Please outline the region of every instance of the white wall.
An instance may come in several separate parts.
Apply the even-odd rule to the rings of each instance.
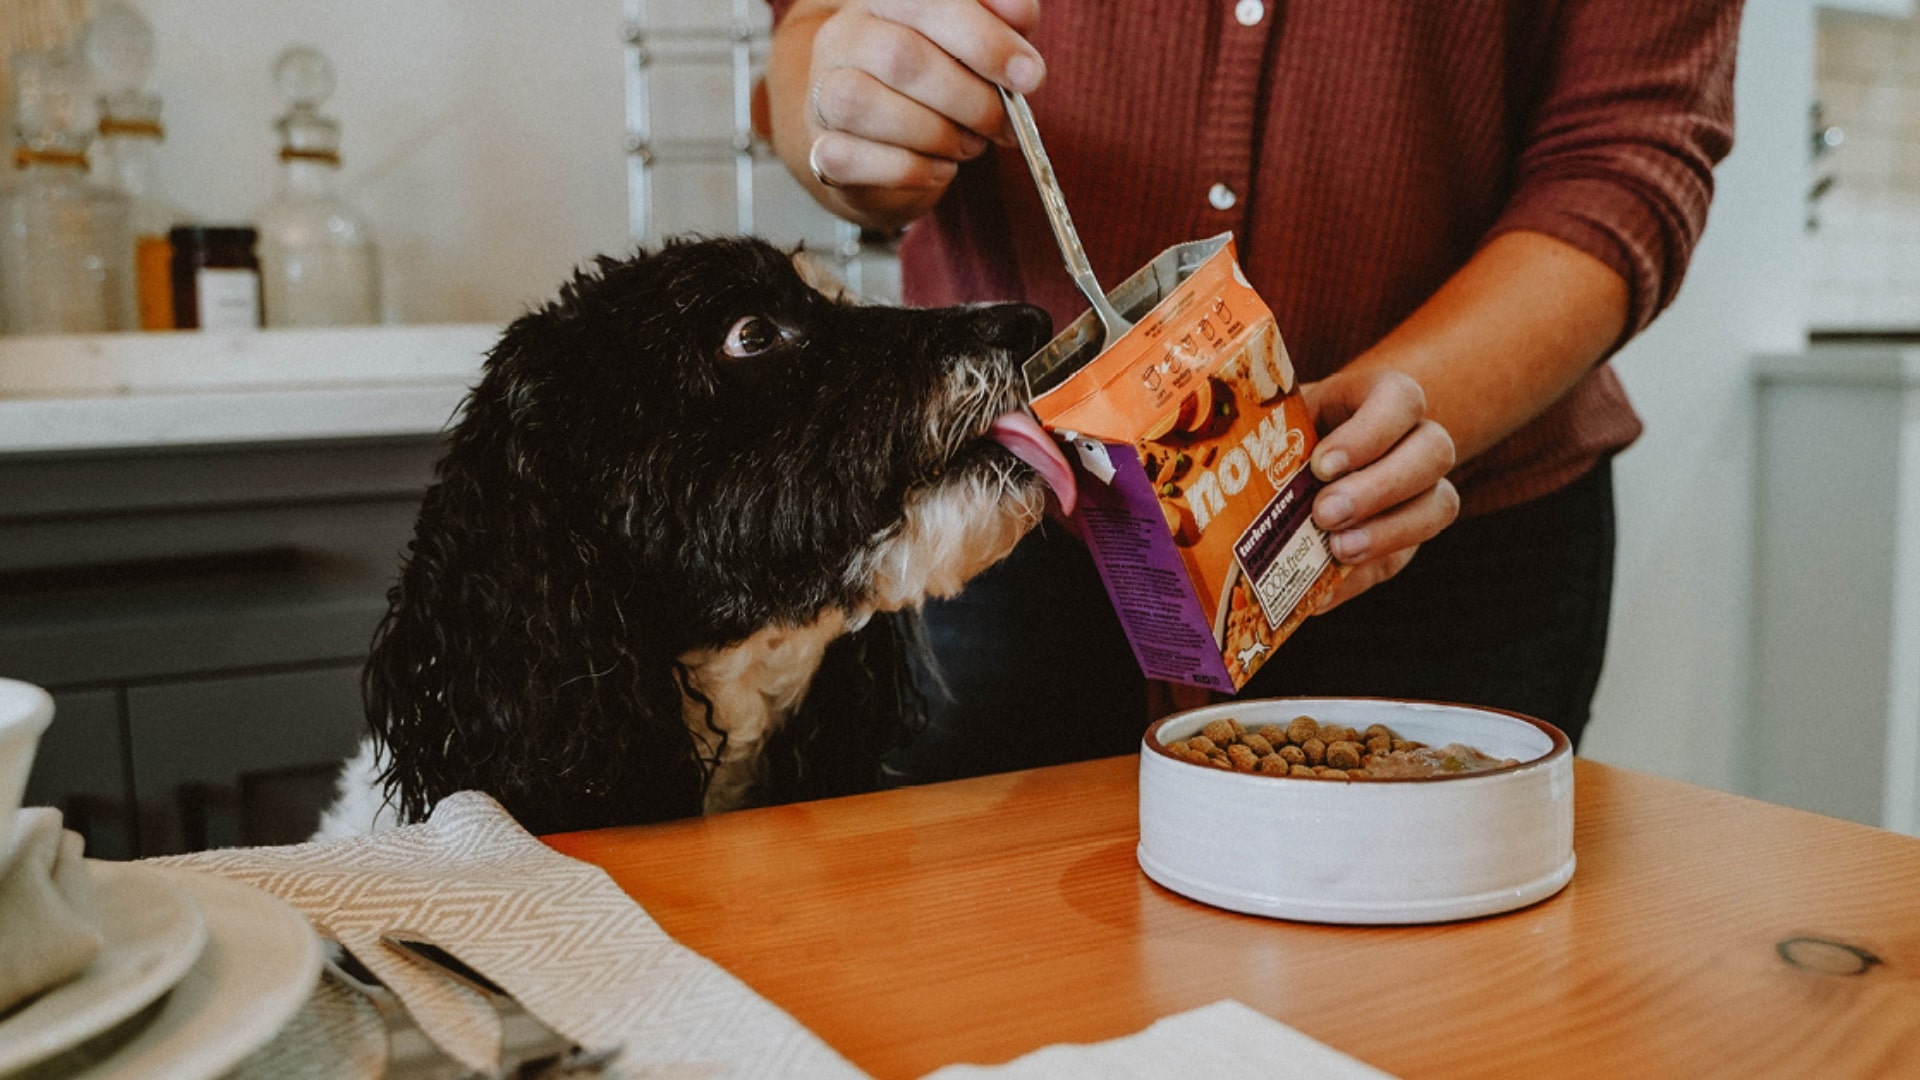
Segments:
[[[334,60],[340,88],[324,110],[344,124],[343,190],[373,223],[382,249],[388,322],[500,322],[551,295],[573,266],[596,255],[630,248],[624,0],[404,0],[326,0],[309,4],[256,0],[128,0],[155,25],[157,64],[152,88],[162,95],[168,136],[161,153],[163,180],[174,200],[198,220],[246,224],[272,192],[280,102],[269,80],[273,60],[290,44],[313,44]],[[642,4],[649,29],[680,32],[651,42],[652,136],[661,143],[652,173],[656,219],[650,239],[691,231],[731,231],[737,222],[735,172],[730,158],[689,158],[689,139],[725,144],[734,126],[730,52],[685,34],[732,31],[741,0],[651,0]],[[769,156],[754,169],[755,231],[774,240],[831,250],[837,238],[833,222]],[[898,289],[886,259],[863,259],[864,287],[883,296]],[[748,24],[763,34],[771,15],[762,0],[745,0]],[[764,45],[754,45],[753,62],[763,63]]]
[[[277,54],[294,43],[318,46],[334,63],[339,89],[323,110],[343,123],[342,190],[373,223],[383,257],[390,322],[503,321],[550,295],[575,264],[598,253],[627,249],[621,0],[567,0],[560,4],[507,0],[331,0],[297,3],[250,0],[134,0],[155,28],[157,63],[152,86],[164,99],[163,181],[174,201],[202,221],[247,223],[270,195],[278,167],[274,119],[284,110],[269,75]]]
[[[1609,658],[1583,751],[1596,759],[1728,789],[1740,787],[1739,744],[1749,713],[1748,670],[1754,434],[1749,360],[1756,352],[1796,350],[1804,341],[1807,275],[1803,226],[1815,22],[1807,0],[1747,0],[1736,80],[1736,147],[1717,172],[1716,202],[1690,272],[1675,305],[1617,359],[1618,369],[1647,425],[1646,435],[1616,462],[1621,543]]]

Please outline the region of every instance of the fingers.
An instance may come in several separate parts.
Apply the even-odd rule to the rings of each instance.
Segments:
[[[1036,49],[1022,36],[1038,21],[1036,4],[1005,2],[985,6],[972,0],[869,0],[867,8],[876,18],[908,28],[984,80],[1023,92],[1033,92],[1044,79],[1045,65]]]
[[[1417,381],[1403,373],[1387,372],[1354,374],[1343,372],[1305,387],[1309,409],[1324,436],[1313,453],[1312,466],[1316,476],[1328,482],[1385,454],[1403,435],[1425,417],[1425,393]]]
[[[1327,610],[1399,573],[1420,546],[1458,518],[1460,495],[1446,476],[1455,463],[1455,447],[1445,428],[1424,417],[1425,397],[1418,383],[1405,375],[1390,372],[1340,374],[1306,388],[1309,408],[1326,435],[1316,447],[1312,462],[1315,473],[1328,482],[1315,498],[1314,521],[1329,534],[1329,546],[1335,558],[1353,569],[1320,611]]]
[[[1038,17],[1032,0],[990,0],[991,7],[972,0],[872,0],[850,4],[820,26],[814,43],[806,123],[812,138],[808,163],[823,186],[917,189],[942,188],[953,177],[957,162],[979,155],[990,140],[1012,140],[995,83],[1031,90],[1044,76],[1044,64],[1018,30]]]
[[[1402,434],[1377,436],[1373,433],[1357,435],[1356,439],[1387,441],[1387,450],[1373,461],[1357,460],[1357,466],[1327,485],[1316,498],[1314,516],[1317,524],[1329,531],[1351,528],[1426,495],[1433,495],[1454,463],[1454,446],[1445,429],[1431,420],[1420,420]],[[1358,415],[1350,423],[1362,422]]]
[[[1397,551],[1412,548],[1432,538],[1458,518],[1459,496],[1451,482],[1442,479],[1423,492],[1389,509],[1361,520],[1349,527],[1330,532],[1329,545],[1335,558],[1350,565],[1360,564]]]
[[[831,132],[816,138],[809,152],[809,165],[815,178],[827,187],[876,187],[896,189],[940,190],[953,179],[958,165],[952,160],[919,154],[905,149]]]
[[[962,100],[966,95],[944,95],[929,89],[930,96],[955,98],[941,103],[950,115],[886,84],[865,70],[853,67],[840,67],[824,71],[813,84],[810,103],[810,118],[821,134],[840,134],[858,140],[951,161],[975,157],[985,149],[988,141],[974,130],[985,118],[973,116],[973,103]],[[997,114],[1000,108],[996,94],[984,102]],[[951,114],[964,114],[969,118],[964,124],[951,119]]]
[[[1340,373],[1304,388],[1316,425],[1326,433],[1314,450],[1311,465],[1317,477],[1328,483],[1315,499],[1315,522],[1330,532],[1355,525],[1434,490],[1455,464],[1454,442],[1443,427],[1424,418],[1425,394],[1416,380],[1396,372],[1352,374]]]

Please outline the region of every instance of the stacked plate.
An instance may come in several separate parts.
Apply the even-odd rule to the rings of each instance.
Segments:
[[[157,1076],[216,1077],[273,1038],[309,997],[321,968],[320,942],[303,915],[273,895],[223,877],[147,865],[90,861],[107,945],[83,975],[44,993],[0,1019],[0,1077],[82,1077],[92,1080]]]
[[[158,866],[89,860],[106,944],[85,972],[0,1015],[0,1076],[12,1080],[47,1077],[213,1077],[225,1072],[273,1037],[309,998],[321,968],[321,943],[303,915],[277,897],[226,878]],[[9,836],[36,742],[54,713],[52,699],[37,686],[0,677],[0,836]]]

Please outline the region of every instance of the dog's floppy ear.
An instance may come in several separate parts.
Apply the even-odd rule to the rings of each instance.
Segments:
[[[538,832],[699,814],[707,772],[682,718],[676,658],[686,645],[666,635],[677,622],[660,611],[668,587],[625,544],[612,541],[597,502],[573,497],[565,485],[593,483],[578,467],[580,433],[548,399],[556,380],[539,362],[563,346],[566,298],[558,306],[515,321],[490,358],[419,515],[415,534],[362,679],[367,715],[387,767],[384,779],[403,820],[418,820],[454,790],[478,787],[500,800],[526,828]]]
[[[577,565],[583,553],[554,551],[541,534],[521,532],[515,523],[487,519],[487,502],[466,479],[449,478],[428,499],[400,583],[390,593],[390,610],[379,627],[363,681],[369,720],[384,752],[386,782],[404,820],[421,820],[441,798],[467,787],[493,794],[530,831],[541,832],[688,816],[698,812],[706,776],[681,717],[681,698],[673,660],[644,630],[650,619],[638,597],[618,595],[619,585],[583,586],[593,567]],[[606,630],[623,621],[634,633],[626,638]]]

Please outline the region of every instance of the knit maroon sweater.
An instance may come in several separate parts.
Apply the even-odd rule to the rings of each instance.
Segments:
[[[1707,215],[1714,165],[1731,149],[1733,60],[1741,0],[1346,0],[1338,3],[1046,0],[1033,42],[1048,62],[1048,82],[1029,99],[1095,271],[1110,288],[1170,244],[1232,231],[1251,281],[1271,306],[1303,379],[1323,378],[1386,335],[1494,236],[1519,229],[1545,233],[1600,258],[1630,284],[1629,338],[1673,299]],[[998,150],[967,164],[934,213],[909,229],[900,247],[906,300],[920,305],[1017,298],[1048,308],[1060,326],[1086,309],[1063,265],[1019,154]],[[1637,437],[1641,426],[1611,368],[1602,364],[1536,419],[1456,473],[1467,514],[1511,506],[1554,490]]]

